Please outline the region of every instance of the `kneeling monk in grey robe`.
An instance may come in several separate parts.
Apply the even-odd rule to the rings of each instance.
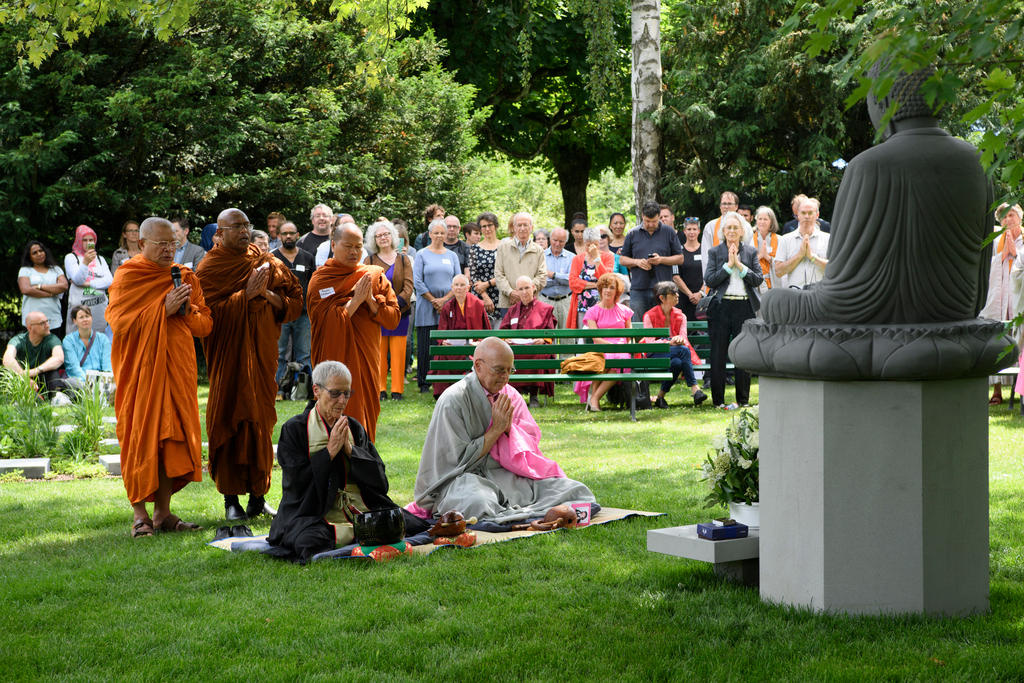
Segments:
[[[594,495],[584,484],[567,478],[557,463],[543,456],[539,450],[540,431],[520,394],[508,385],[515,354],[506,342],[491,336],[477,345],[473,360],[473,371],[448,389],[438,399],[427,433],[414,489],[414,502],[406,508],[422,517],[458,510],[466,516],[501,523],[508,523],[543,516],[550,507],[577,502],[596,502]]]

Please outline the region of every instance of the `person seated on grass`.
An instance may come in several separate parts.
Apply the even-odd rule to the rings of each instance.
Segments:
[[[389,485],[382,460],[364,427],[353,418],[343,415],[352,392],[352,374],[343,363],[328,360],[318,363],[312,373],[314,399],[304,412],[291,418],[282,426],[276,456],[282,469],[282,499],[270,529],[268,543],[292,551],[303,563],[316,554],[354,542],[353,515],[367,511],[398,507],[387,495]],[[406,512],[406,534],[411,535],[427,529],[428,525]]]
[[[25,322],[27,331],[16,335],[10,339],[3,355],[3,366],[8,371],[31,378],[36,389],[40,391],[40,382],[36,378],[41,377],[46,396],[52,396],[67,388],[67,383],[58,373],[65,359],[60,340],[49,331],[49,322],[46,314],[37,311],[26,314]]]
[[[87,306],[77,305],[71,310],[70,317],[75,327],[61,342],[65,359],[64,365],[69,385],[78,388],[84,388],[87,384],[87,371],[112,372],[111,357],[111,343],[106,335],[95,333],[92,329],[93,318],[90,310]]]
[[[514,369],[514,353],[507,343],[495,337],[489,337],[477,344],[473,359],[473,370],[440,396],[429,424],[414,488],[414,501],[406,508],[423,519],[455,510],[461,511],[465,516],[504,524],[543,516],[553,506],[576,502],[597,502],[587,486],[566,477],[558,464],[542,455],[539,446],[541,433],[521,395],[508,384]]]

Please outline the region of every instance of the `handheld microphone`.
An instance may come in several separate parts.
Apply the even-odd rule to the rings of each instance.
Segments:
[[[171,270],[171,276],[175,289],[182,285],[181,273],[180,268],[176,265],[172,265]],[[187,302],[183,302],[179,310],[179,315],[185,315],[187,310]]]

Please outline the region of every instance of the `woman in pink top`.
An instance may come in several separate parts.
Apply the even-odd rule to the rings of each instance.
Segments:
[[[631,328],[632,310],[618,302],[625,288],[622,278],[613,273],[606,273],[597,280],[597,288],[600,298],[597,304],[588,310],[583,319],[584,325],[590,329],[626,329]],[[574,390],[586,404],[586,412],[600,412],[599,401],[617,381],[605,380],[594,384],[590,382],[577,382],[574,386]],[[604,337],[594,337],[593,342],[599,344],[625,343],[626,338]],[[629,353],[604,353],[605,359],[630,358]]]

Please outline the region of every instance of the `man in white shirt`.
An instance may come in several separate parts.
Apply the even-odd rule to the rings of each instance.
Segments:
[[[801,202],[798,212],[798,226],[797,230],[781,237],[775,259],[776,275],[782,280],[780,286],[785,287],[803,288],[822,279],[825,271],[829,234],[822,231],[818,226],[819,202],[814,198],[806,198]]]

